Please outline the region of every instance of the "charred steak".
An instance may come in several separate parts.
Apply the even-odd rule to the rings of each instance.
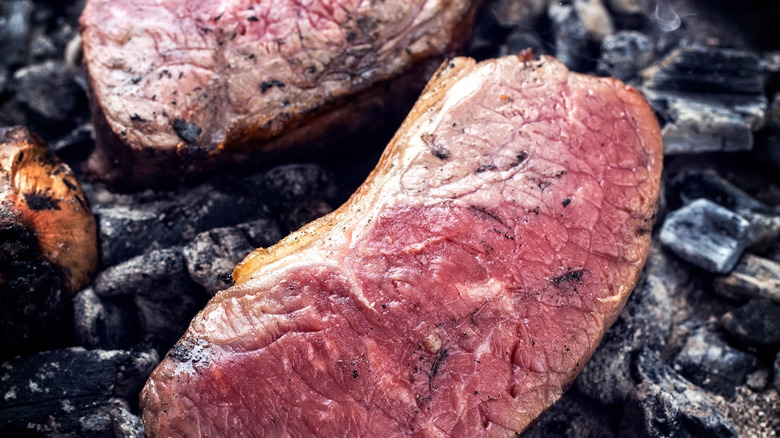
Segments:
[[[356,119],[368,107],[389,96],[381,95],[382,85],[428,59],[435,59],[434,69],[444,55],[466,40],[477,0],[331,0],[314,2],[241,0],[233,1],[140,0],[136,1],[88,0],[81,19],[84,55],[98,145],[88,164],[92,175],[122,188],[180,181],[200,172],[257,160],[293,144],[318,137]]]
[[[269,248],[253,252],[234,270],[236,285],[214,297],[152,375],[142,394],[143,420],[151,436],[463,436],[516,436],[559,397],[584,365],[623,306],[646,259],[659,190],[662,161],[660,132],[654,114],[638,92],[616,80],[573,74],[551,57],[532,62],[511,56],[479,63],[460,57],[441,66],[367,180],[346,204]]]

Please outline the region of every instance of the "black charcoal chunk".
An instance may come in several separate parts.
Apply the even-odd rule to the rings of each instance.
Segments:
[[[552,2],[548,9],[548,14],[555,37],[555,57],[573,71],[584,72],[591,70],[594,64],[592,55],[589,48],[588,31],[573,5],[564,4],[557,2]]]
[[[674,360],[674,368],[689,380],[706,389],[732,399],[735,395],[736,387],[744,383],[747,376],[756,365],[757,361],[756,357],[731,347],[706,327],[701,327],[692,333]]]
[[[749,243],[749,222],[740,216],[706,199],[699,199],[669,214],[661,229],[660,238],[663,245],[685,260],[708,271],[723,274],[730,272]]]
[[[742,347],[773,350],[780,349],[780,304],[764,299],[753,299],[743,306],[728,312],[721,319],[721,324],[734,342]]]
[[[226,228],[216,228],[200,234],[184,247],[183,253],[187,263],[187,268],[192,278],[199,284],[211,295],[232,285],[231,277],[233,269],[244,257],[259,246],[267,246],[276,242],[281,238],[281,234],[275,222],[268,220],[258,220],[241,226]],[[253,229],[253,238],[248,236],[244,229]],[[257,235],[262,235],[262,243],[258,244]]]
[[[284,233],[289,233],[298,229],[318,218],[330,213],[333,209],[327,201],[319,199],[314,199],[303,203],[284,211],[279,214],[279,225]]]
[[[615,323],[608,331],[593,356],[581,372],[576,382],[577,387],[582,393],[604,405],[610,405],[622,403],[629,392],[636,386],[631,376],[631,361],[636,352],[644,348],[658,352],[662,349],[671,330],[672,303],[663,282],[652,274],[643,279],[632,293],[626,306]]]
[[[775,388],[779,391],[780,391],[780,352],[778,352],[775,357],[773,364],[774,384]]]
[[[90,349],[119,349],[130,348],[141,341],[142,333],[140,322],[133,297],[99,297],[91,287],[81,291],[74,296],[74,327],[77,344]]]
[[[55,121],[66,121],[70,119],[80,100],[84,100],[83,92],[74,80],[72,72],[60,61],[47,61],[19,69],[14,74],[14,81],[18,100],[26,105],[36,114]]]
[[[96,190],[91,197],[93,211],[98,219],[102,262],[103,266],[111,266],[137,255],[175,245],[192,239],[199,233],[213,228],[231,226],[240,222],[271,217],[271,213],[265,203],[263,187],[253,191],[227,190],[208,183],[196,187],[165,194],[156,200],[146,200],[143,194],[135,196],[105,194]],[[134,238],[127,239],[128,234]]]
[[[133,414],[124,404],[118,403],[110,406],[108,411],[110,416],[114,436],[118,438],[146,438],[145,430],[140,417]]]
[[[737,300],[746,300],[752,298],[762,298],[774,301],[776,303],[780,303],[780,263],[750,254],[746,254],[735,267],[733,271],[727,276],[718,277],[713,280],[713,287],[716,293],[724,297]]]
[[[655,52],[652,40],[644,34],[636,31],[622,31],[613,35],[607,36],[602,43],[600,56],[597,66],[597,72],[602,75],[615,77],[627,82],[637,76],[638,72],[649,65],[654,60]]]
[[[321,167],[313,164],[293,164],[273,168],[266,172],[250,177],[248,182],[256,186],[267,194],[265,201],[270,203],[274,208],[283,209],[288,209],[296,206],[307,200],[314,199],[323,199],[328,200],[335,197],[337,189],[332,174]]]
[[[753,133],[763,125],[768,104],[764,91],[763,73],[758,56],[749,52],[694,46],[686,46],[671,53],[661,62],[643,72],[643,91],[653,107],[659,112],[666,123],[662,130],[665,154],[750,150],[753,146]]]
[[[173,128],[179,137],[189,143],[195,143],[202,132],[202,128],[193,123],[187,122],[185,119],[174,119]]]
[[[687,436],[708,437],[739,437],[738,433],[706,393],[685,379],[661,361],[657,354],[644,349],[638,355],[634,364],[636,376],[640,382],[636,388],[629,392],[623,411],[621,430],[622,436],[641,437],[683,437]]]
[[[94,292],[102,298],[131,297],[139,318],[140,332],[133,332],[135,326],[121,327],[122,336],[139,342],[148,335],[163,348],[166,344],[170,345],[182,335],[192,318],[207,302],[208,297],[203,288],[192,280],[187,269],[186,260],[179,247],[154,251],[134,258],[105,270],[98,275],[93,284]]]
[[[681,173],[672,180],[670,186],[671,190],[682,204],[687,204],[701,198],[708,199],[732,211],[739,211],[743,209],[751,210],[758,213],[771,214],[777,213],[775,209],[757,200],[740,188],[713,172],[694,170],[689,170]]]
[[[135,398],[149,374],[159,361],[159,355],[153,351],[136,352],[117,350],[86,350],[82,348],[66,348],[11,360],[0,365],[0,430],[12,435],[37,432],[45,436],[111,436],[116,420],[112,421],[111,410],[120,407],[128,409],[126,400]]]
[[[615,438],[622,436],[615,426],[618,422],[616,416],[617,410],[607,410],[593,402],[573,388],[565,393],[551,408],[541,414],[534,425],[521,435],[524,438],[568,437]]]
[[[526,49],[531,49],[537,55],[548,54],[547,47],[543,40],[539,37],[537,33],[524,28],[519,28],[508,35],[504,46],[501,48],[501,55],[519,54],[522,51]]]
[[[30,0],[8,0],[0,3],[0,41],[3,45],[3,55],[0,64],[9,67],[15,67],[20,63],[24,62],[26,57],[31,28],[30,21],[33,4]]]

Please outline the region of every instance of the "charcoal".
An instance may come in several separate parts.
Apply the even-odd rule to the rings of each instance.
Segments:
[[[1,95],[5,92],[6,86],[8,82],[9,75],[7,70],[4,66],[0,65],[0,95]]]
[[[518,54],[523,50],[531,48],[536,55],[548,54],[547,49],[545,44],[536,33],[523,28],[520,28],[510,33],[504,45],[501,50],[501,55],[514,54]]]
[[[658,64],[645,70],[642,74],[644,78],[642,90],[650,102],[666,122],[662,130],[666,154],[750,150],[753,146],[753,132],[763,125],[768,104],[764,91],[764,79],[758,56],[750,52],[692,46],[687,46],[674,51]]]
[[[780,304],[780,263],[750,254],[746,254],[735,267],[733,271],[727,276],[720,277],[713,279],[713,287],[716,293],[727,298],[738,300],[744,300],[752,298],[765,298]]]
[[[754,391],[762,391],[768,386],[770,377],[770,373],[768,368],[761,368],[752,373],[747,376],[746,382],[746,386]]]
[[[780,391],[780,352],[778,352],[775,357],[775,359],[773,363],[774,385],[777,390]]]
[[[706,389],[732,399],[735,395],[736,387],[744,383],[748,374],[752,372],[757,362],[756,357],[731,347],[705,326],[694,331],[674,360],[674,368],[689,380]]]
[[[146,438],[146,434],[141,420],[138,416],[131,413],[126,406],[120,403],[115,403],[110,406],[108,411],[110,416],[114,436],[118,438]]]
[[[120,327],[121,338],[128,342],[140,342],[143,335],[151,336],[163,349],[181,336],[192,318],[205,304],[209,298],[201,286],[194,282],[187,271],[186,260],[179,246],[155,251],[139,256],[105,270],[98,275],[93,284],[94,292],[102,298],[131,297],[140,322],[141,332],[136,334],[134,325]]]
[[[683,259],[710,272],[725,274],[731,271],[745,248],[749,245],[749,222],[740,216],[706,199],[699,199],[669,214],[661,228],[660,237],[661,243]]]
[[[757,200],[744,191],[727,180],[712,172],[696,170],[689,170],[681,173],[672,180],[670,186],[671,190],[682,204],[687,204],[699,198],[708,199],[732,211],[738,211],[745,209],[760,213],[772,214],[777,213],[775,209]]]
[[[83,123],[65,135],[61,137],[51,144],[51,149],[56,152],[59,157],[65,159],[69,157],[77,157],[81,159],[85,159],[91,149],[94,135],[94,126],[90,123]]]
[[[777,241],[778,236],[780,236],[780,216],[776,215],[767,215],[747,210],[742,209],[737,212],[750,223],[747,236],[748,244],[751,249],[758,252],[764,251]]]
[[[206,290],[212,296],[221,290],[225,289],[231,285],[232,271],[236,264],[257,247],[238,226],[229,228],[216,228],[200,234],[183,248],[183,253],[187,263],[187,268],[192,278]],[[280,234],[274,222],[268,221],[257,221],[246,225],[246,228],[264,228],[269,226],[273,227],[272,233]]]
[[[746,304],[723,315],[720,323],[735,343],[745,348],[769,349],[774,350],[780,349],[780,304],[764,299],[753,299]]]
[[[510,0],[496,0],[491,5],[490,9],[498,23],[502,26],[507,28],[530,27],[543,16],[551,0],[526,0],[522,1]]]
[[[141,341],[141,331],[139,318],[132,297],[99,297],[92,288],[88,288],[76,294],[73,300],[75,337],[78,345],[91,349],[117,349],[130,348]]]
[[[236,227],[243,233],[254,248],[267,247],[276,243],[283,237],[277,223],[269,219],[261,219],[240,224]]]
[[[267,194],[265,201],[278,209],[289,209],[309,199],[321,199],[328,200],[333,198],[336,194],[337,189],[332,174],[321,167],[313,164],[293,164],[273,168],[268,171],[249,178],[247,182],[249,186],[254,185]]]
[[[548,8],[548,14],[552,24],[552,29],[555,36],[555,57],[567,66],[570,70],[582,72],[589,71],[593,65],[588,36],[588,31],[575,9],[573,5],[565,5],[554,1]]]
[[[578,392],[574,387],[562,395],[561,399],[540,416],[535,425],[522,435],[523,438],[571,437],[614,438],[622,436],[616,429],[617,418],[613,418],[613,412],[607,412],[596,404],[592,403],[589,399]]]
[[[649,275],[643,279],[633,292],[625,308],[614,325],[609,329],[600,345],[577,379],[576,384],[580,392],[605,405],[621,404],[629,392],[635,385],[630,375],[631,362],[634,353],[643,348],[658,352],[662,349],[671,330],[672,303],[663,282],[655,276]]]
[[[659,438],[692,436],[703,437],[739,437],[737,432],[707,394],[685,379],[661,361],[657,354],[643,349],[634,361],[635,372],[641,383],[629,393],[623,411],[621,426],[622,436]]]
[[[10,67],[14,67],[25,60],[31,27],[30,19],[33,5],[30,0],[7,0],[0,4],[0,40],[3,46],[3,55],[0,61],[3,65]]]
[[[31,60],[36,63],[43,62],[49,59],[55,58],[60,54],[57,47],[51,37],[44,33],[39,33],[35,35],[30,44],[30,52]]]
[[[0,430],[8,432],[36,431],[49,436],[69,434],[73,436],[104,436],[113,426],[107,409],[118,404],[127,409],[126,402],[119,402],[117,398],[128,400],[136,397],[149,374],[159,361],[159,355],[153,351],[136,352],[117,350],[91,350],[76,347],[39,353],[35,355],[11,360],[0,365],[0,394],[5,394],[0,401]]]
[[[664,285],[670,297],[678,297],[685,294],[685,285],[689,284],[692,278],[690,269],[676,258],[672,253],[667,250],[656,240],[652,242],[650,250],[644,271],[648,274],[657,277]]]
[[[239,220],[244,221],[270,217],[271,213],[263,203],[264,191],[250,192],[228,192],[209,184],[204,184],[189,190],[183,190],[169,194],[156,201],[146,202],[142,198],[135,202],[133,198],[124,196],[122,202],[116,203],[116,197],[105,196],[111,205],[106,205],[99,199],[93,199],[99,192],[92,192],[91,200],[94,206],[93,211],[98,219],[101,247],[101,258],[104,266],[111,266],[137,255],[164,248],[192,239],[199,233],[213,228],[235,225]],[[133,239],[125,239],[126,235],[132,235]],[[279,196],[285,195],[274,192]]]
[[[614,33],[614,25],[606,8],[601,0],[573,0],[572,4],[585,29],[590,40],[597,43],[601,43],[605,37]]]
[[[334,209],[324,200],[314,199],[300,204],[281,213],[279,217],[279,224],[283,232],[289,233],[298,229],[312,221],[331,212]]]
[[[126,400],[118,398],[111,398],[106,400],[89,398],[85,399],[74,398],[61,400],[56,403],[49,403],[33,408],[29,408],[21,412],[22,416],[0,426],[0,431],[6,436],[66,438],[104,438],[109,437],[140,438],[145,436],[140,419],[129,412],[129,404]]]
[[[17,92],[17,99],[28,106],[32,112],[45,118],[56,121],[68,121],[81,101],[85,102],[83,91],[74,81],[72,72],[60,61],[47,61],[42,63],[33,65],[19,69],[13,74]]]
[[[597,73],[606,76],[612,76],[625,81],[635,78],[640,70],[648,66],[654,58],[655,54],[653,42],[649,37],[642,33],[635,31],[621,31],[605,38],[601,46],[601,54],[597,66]]]

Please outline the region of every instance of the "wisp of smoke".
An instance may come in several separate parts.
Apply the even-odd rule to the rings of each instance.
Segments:
[[[660,29],[664,32],[671,32],[679,28],[682,21],[680,16],[667,1],[657,1],[654,14],[654,17]]]

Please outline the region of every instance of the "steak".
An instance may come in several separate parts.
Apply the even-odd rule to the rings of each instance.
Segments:
[[[410,71],[426,71],[425,79],[446,55],[466,41],[477,0],[332,0],[313,2],[240,0],[235,2],[170,0],[143,0],[127,2],[88,0],[81,18],[83,48],[97,146],[87,165],[92,175],[121,189],[173,183],[189,179],[200,173],[259,162],[295,144],[317,139],[356,124],[357,115],[374,116],[403,89],[412,87],[407,80],[388,89],[390,80]],[[421,82],[413,91],[415,97],[425,83]]]
[[[254,251],[233,271],[236,285],[215,295],[148,380],[141,397],[144,425],[151,436],[515,436],[561,396],[592,354],[607,327],[615,320],[636,282],[647,255],[659,191],[662,162],[661,136],[654,114],[638,92],[616,80],[571,73],[555,59],[509,56],[477,63],[460,57],[441,65],[364,185],[338,210],[306,226],[269,248]]]

